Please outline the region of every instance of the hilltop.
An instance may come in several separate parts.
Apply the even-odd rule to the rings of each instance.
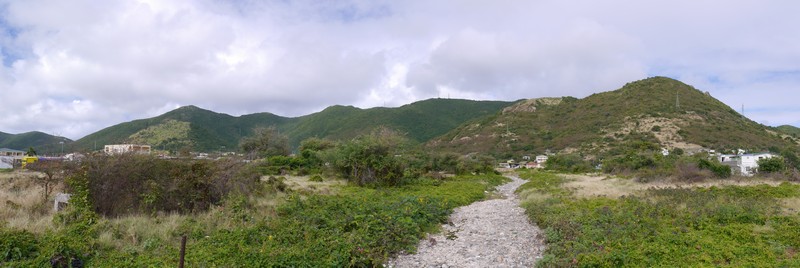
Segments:
[[[499,113],[459,127],[430,142],[428,147],[465,153],[476,152],[492,154],[496,156],[507,157],[523,154],[536,154],[548,151],[580,152],[588,154],[596,154],[604,152],[629,139],[652,141],[668,149],[679,148],[690,151],[705,148],[722,150],[740,148],[755,151],[777,146],[796,146],[799,140],[778,133],[765,126],[748,119],[707,93],[674,79],[663,77],[654,77],[629,83],[617,90],[594,94],[582,99],[570,97],[534,99],[518,102]]]
[[[360,134],[366,133],[379,126],[385,126],[404,133],[411,139],[418,142],[425,142],[448,131],[469,120],[493,114],[514,103],[499,101],[480,101],[449,99],[429,99],[394,108],[379,108],[361,109],[350,106],[331,106],[317,113],[293,118],[284,117],[268,113],[260,113],[244,115],[238,117],[206,110],[195,106],[185,106],[156,117],[131,121],[111,126],[76,141],[71,147],[76,150],[97,150],[106,144],[123,143],[135,143],[148,144],[157,149],[176,151],[186,147],[196,151],[238,150],[239,139],[252,134],[255,128],[273,126],[289,137],[290,144],[295,147],[303,140],[310,137],[326,138],[336,140],[352,138]]]

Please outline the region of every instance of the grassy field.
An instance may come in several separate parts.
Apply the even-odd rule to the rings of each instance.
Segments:
[[[325,179],[321,182],[310,181],[308,177],[264,178],[264,194],[228,198],[224,203],[204,212],[192,214],[154,214],[106,218],[80,211],[78,203],[64,212],[53,213],[37,193],[39,187],[28,173],[9,173],[0,178],[0,202],[13,202],[16,206],[2,206],[0,222],[0,267],[47,267],[54,256],[76,256],[90,267],[174,267],[178,263],[180,238],[184,234],[188,237],[186,260],[187,267],[274,267],[313,267],[374,266],[382,264],[389,256],[404,251],[414,251],[418,241],[426,232],[435,231],[454,208],[485,198],[485,192],[508,179],[497,175],[481,176],[458,176],[440,180],[422,179],[404,187],[374,188],[350,186],[339,180]]]
[[[530,219],[545,231],[548,248],[540,265],[546,267],[652,267],[656,266],[677,267],[800,267],[800,206],[800,184],[749,181],[731,182],[707,182],[701,185],[640,184],[614,178],[571,176],[541,172],[522,172],[521,177],[530,180],[518,190]]]

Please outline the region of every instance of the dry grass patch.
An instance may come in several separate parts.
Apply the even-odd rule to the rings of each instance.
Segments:
[[[27,171],[0,172],[0,225],[4,225],[11,228],[22,229],[35,233],[41,233],[51,226],[53,213],[52,208],[52,195],[45,201],[43,198],[43,187],[36,182],[36,176],[44,176],[38,173]],[[54,192],[58,192],[63,191],[63,185],[57,185]]]
[[[792,198],[784,198],[780,200],[781,202],[782,207],[784,208],[784,212],[790,215],[795,214],[800,214],[800,197],[794,197]]]
[[[323,181],[320,182],[311,180],[312,176],[285,176],[286,180],[284,181],[289,188],[289,189],[303,193],[312,193],[328,195],[336,193],[340,187],[346,185],[346,181],[339,179],[327,178],[323,178]]]
[[[649,189],[678,188],[702,188],[732,186],[753,186],[765,184],[772,186],[776,186],[785,181],[757,178],[752,178],[738,177],[729,179],[713,180],[707,180],[700,182],[692,183],[669,181],[671,180],[643,183],[637,182],[632,179],[621,178],[603,175],[584,175],[568,174],[563,176],[570,182],[565,183],[563,187],[575,190],[575,194],[581,197],[592,197],[603,196],[613,198],[630,195],[635,195]],[[800,212],[800,204],[796,209]]]

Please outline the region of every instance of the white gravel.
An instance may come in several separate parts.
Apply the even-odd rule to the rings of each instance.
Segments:
[[[512,182],[497,187],[497,191],[505,197],[504,199],[495,199],[477,202],[463,207],[456,208],[454,212],[450,217],[449,223],[442,226],[442,232],[438,234],[432,234],[421,241],[416,254],[410,255],[401,255],[389,261],[385,266],[392,267],[533,267],[545,249],[541,230],[529,222],[514,193],[514,191],[526,181],[511,176]]]

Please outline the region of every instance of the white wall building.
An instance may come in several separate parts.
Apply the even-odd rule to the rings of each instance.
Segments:
[[[721,163],[731,166],[734,172],[742,175],[743,176],[752,176],[758,172],[758,161],[762,159],[766,159],[774,157],[775,155],[771,153],[753,153],[751,154],[739,154],[741,155],[719,154],[718,159]]]
[[[147,145],[125,144],[115,144],[111,145],[104,145],[104,152],[109,155],[123,154],[127,153],[150,154],[151,150],[151,146]]]

